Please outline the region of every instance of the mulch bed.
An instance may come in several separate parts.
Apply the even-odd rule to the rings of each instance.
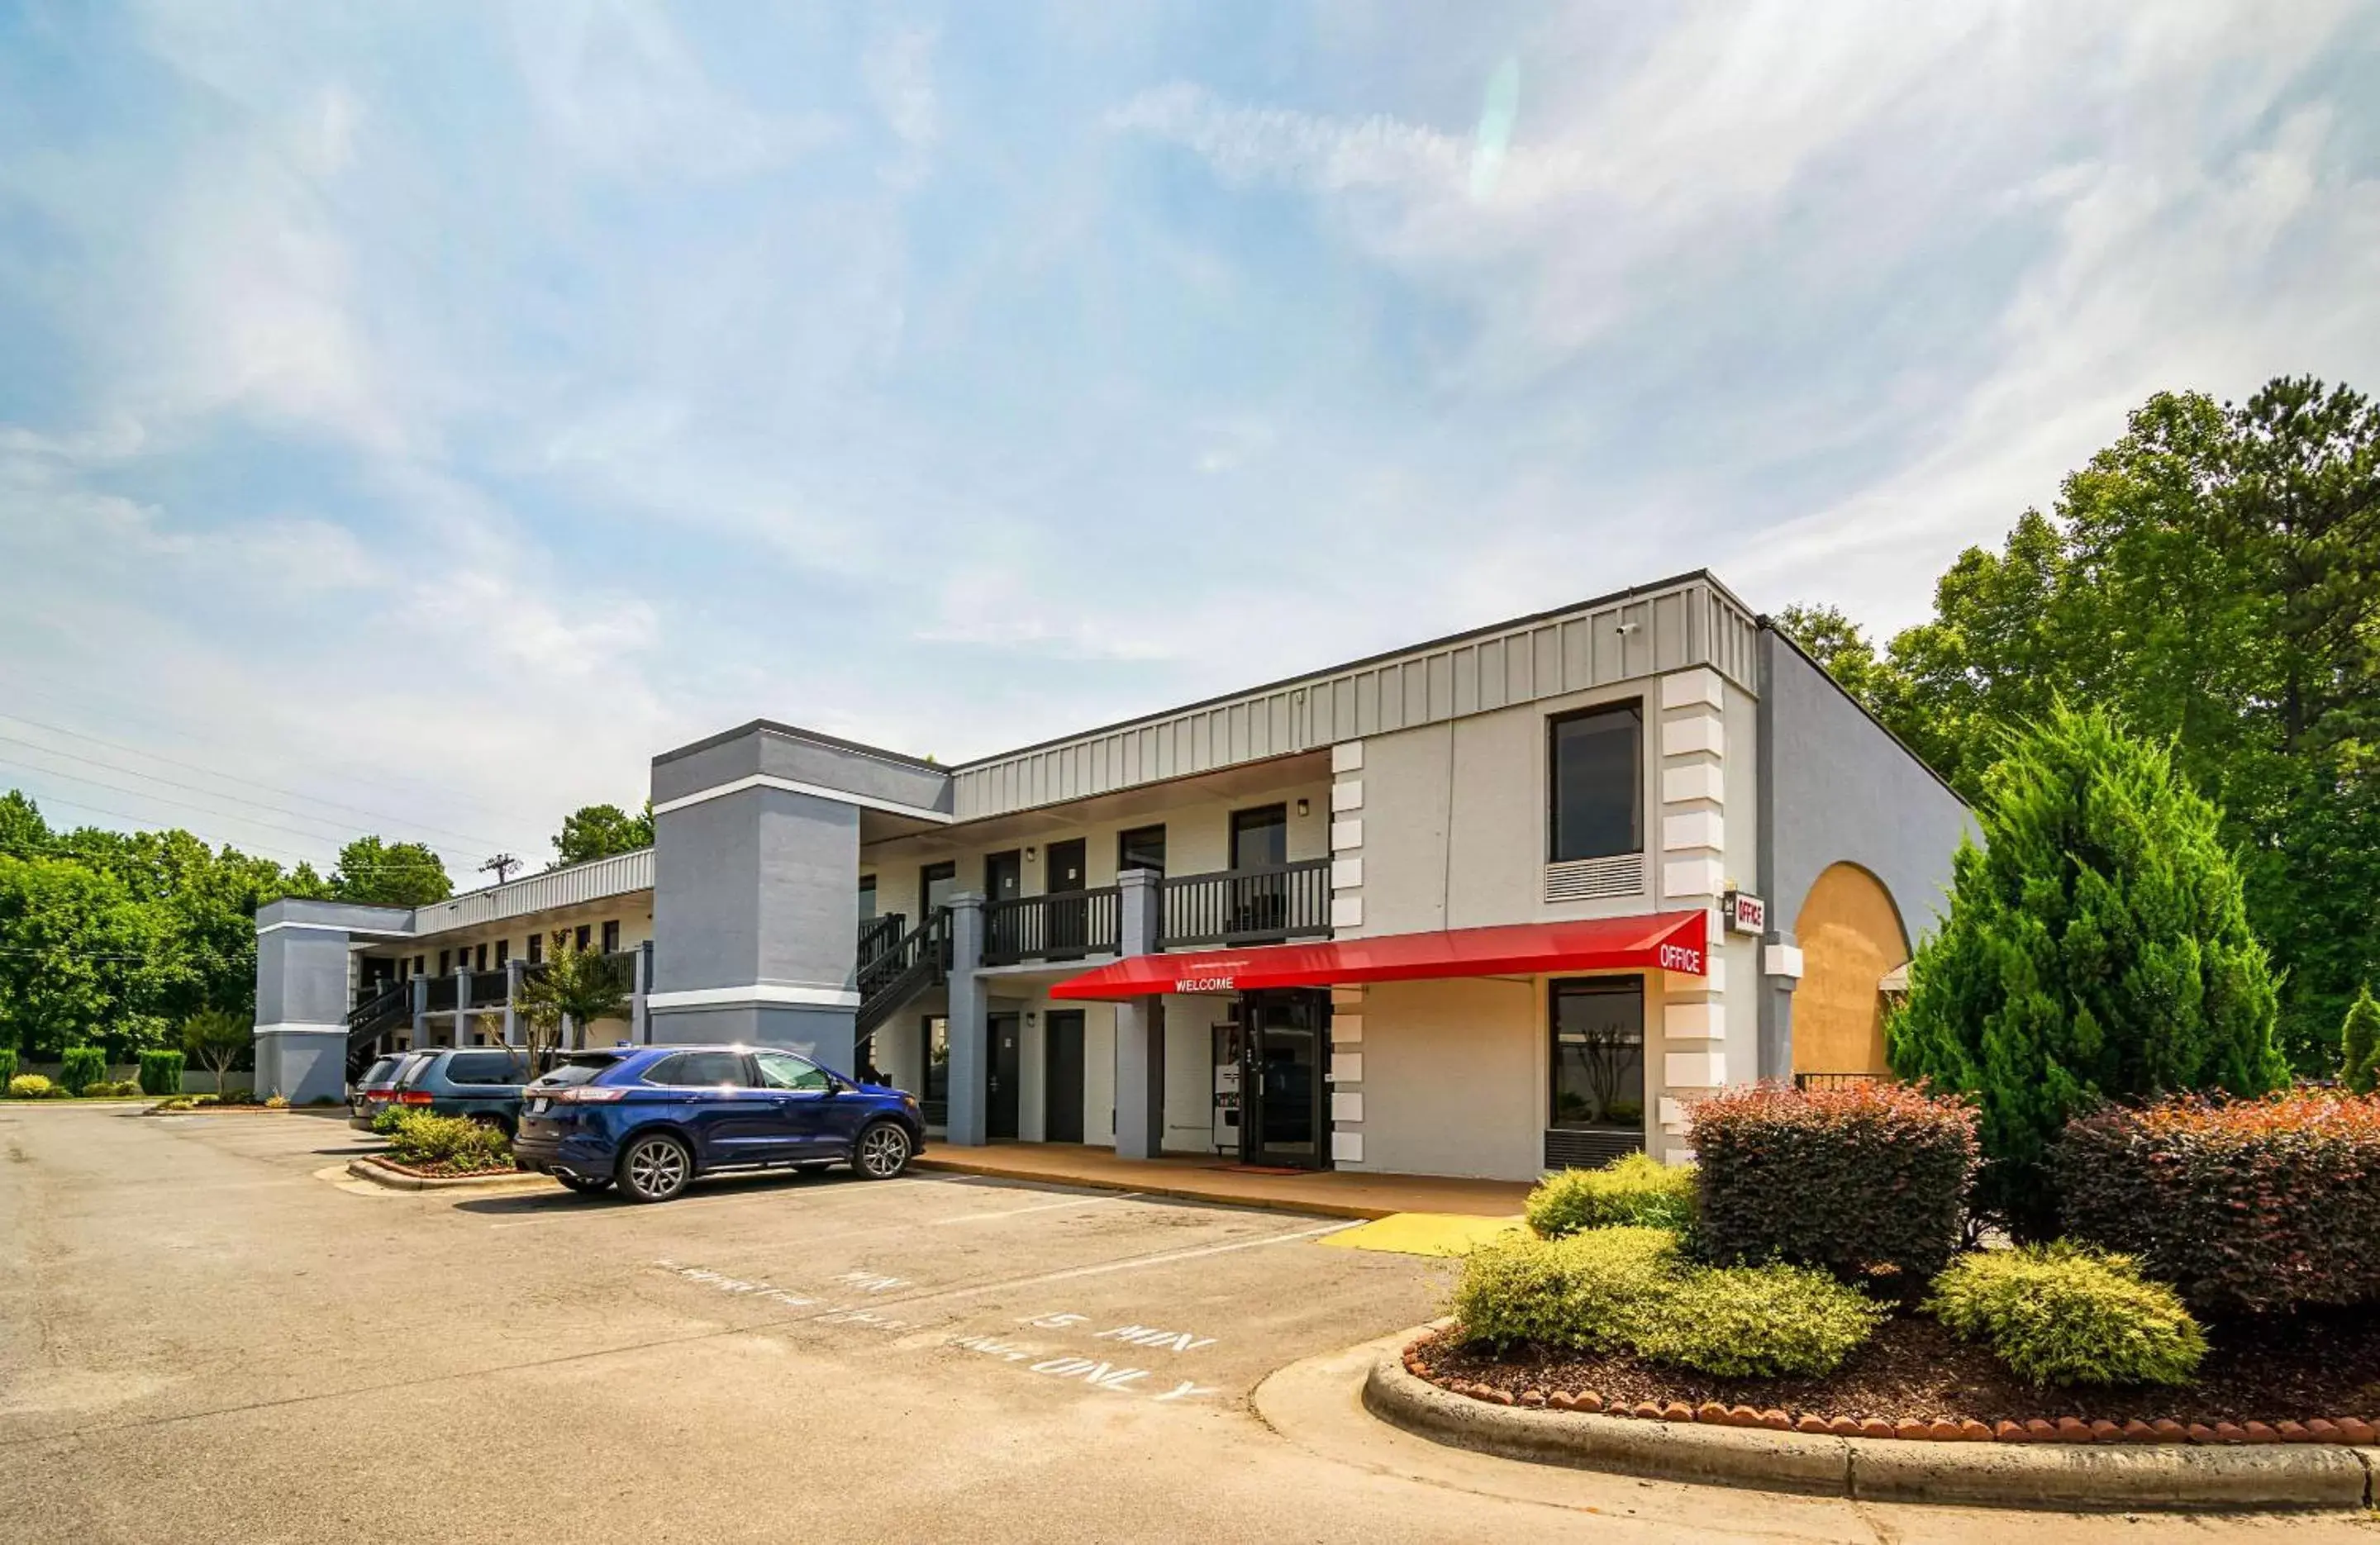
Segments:
[[[524,1177],[528,1175],[510,1165],[461,1169],[446,1164],[428,1166],[408,1165],[382,1153],[362,1155],[373,1164],[412,1177],[445,1179],[493,1177]]]
[[[1427,1341],[1415,1348],[1433,1383],[1484,1387],[1526,1405],[1545,1404],[1553,1394],[1596,1393],[1604,1410],[1634,1415],[1639,1403],[1736,1408],[1801,1418],[1996,1424],[2074,1418],[2082,1422],[2232,1426],[2251,1441],[2265,1436],[2245,1425],[2380,1420],[2380,1314],[2339,1312],[2240,1322],[2209,1329],[2210,1348],[2195,1384],[2171,1388],[2037,1388],[2013,1376],[1981,1346],[1957,1338],[1931,1319],[1906,1315],[1890,1320],[1831,1376],[1815,1379],[1725,1379],[1649,1365],[1625,1353],[1575,1353],[1516,1346],[1501,1360],[1480,1349]]]

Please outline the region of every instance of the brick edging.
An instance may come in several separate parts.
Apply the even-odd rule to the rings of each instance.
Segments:
[[[1655,1421],[1552,1406],[1530,1408],[1454,1393],[1407,1370],[1411,1345],[1377,1358],[1364,1384],[1363,1404],[1379,1419],[1439,1442],[1521,1460],[1684,1480],[1879,1500],[1957,1503],[2015,1508],[2134,1510],[2254,1510],[2361,1509],[2370,1504],[2380,1450],[2335,1442],[2279,1443],[1933,1442],[1865,1434],[1816,1433],[1697,1419],[1682,1405]]]
[[[370,1154],[351,1159],[346,1166],[349,1175],[392,1189],[415,1190],[483,1187],[494,1183],[518,1183],[550,1178],[533,1173],[516,1170],[495,1170],[470,1176],[446,1177],[419,1175],[395,1164]]]

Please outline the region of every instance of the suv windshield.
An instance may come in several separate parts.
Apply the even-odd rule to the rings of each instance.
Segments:
[[[589,1083],[620,1059],[616,1055],[594,1055],[577,1054],[566,1057],[536,1080],[539,1085],[549,1087]]]

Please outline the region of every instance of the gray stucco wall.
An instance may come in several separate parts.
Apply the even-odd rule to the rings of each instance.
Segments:
[[[1771,936],[1790,937],[1793,921],[1816,877],[1834,863],[1862,865],[1881,881],[1898,907],[1912,946],[1934,929],[1951,879],[1951,860],[1963,836],[1976,830],[1964,803],[1917,758],[1855,704],[1823,670],[1772,628],[1764,625],[1760,639],[1760,893],[1769,900]],[[1771,989],[1761,993],[1761,1073],[1780,1077],[1791,1071],[1790,995]]]
[[[776,789],[755,788],[662,814],[656,819],[654,992],[665,993],[773,984],[844,990],[853,984],[857,913],[858,808]]]
[[[258,948],[256,1025],[343,1025],[348,1009],[349,947],[352,936],[403,932],[410,914],[407,910],[284,899],[261,908],[257,915]]]
[[[752,776],[768,776],[891,803],[948,814],[953,803],[952,778],[939,766],[787,726],[758,721],[655,757],[652,766],[651,796],[656,805]]]

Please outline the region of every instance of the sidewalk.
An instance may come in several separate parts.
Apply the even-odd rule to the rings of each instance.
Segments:
[[[1432,1213],[1502,1218],[1518,1216],[1529,1189],[1527,1183],[1355,1172],[1280,1174],[1245,1171],[1230,1160],[1210,1156],[1169,1156],[1155,1160],[1123,1160],[1106,1148],[1070,1144],[1003,1143],[977,1148],[933,1145],[916,1163],[921,1168],[1062,1185],[1124,1190],[1197,1201],[1359,1219],[1378,1219],[1402,1213]]]

